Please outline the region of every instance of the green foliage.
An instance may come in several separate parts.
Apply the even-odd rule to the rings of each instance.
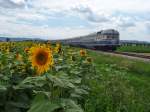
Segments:
[[[117,51],[126,52],[130,52],[143,53],[150,53],[150,46],[146,45],[148,46],[141,45],[133,46],[134,45],[131,45],[127,46],[122,46],[117,49]]]
[[[92,64],[86,62],[86,57],[80,57],[79,52],[76,48],[72,50],[71,54],[67,53],[71,48],[66,47],[62,48],[64,53],[57,54],[53,54],[55,65],[48,71],[39,76],[35,74],[37,70],[32,67],[30,62],[28,59],[30,54],[24,52],[25,45],[28,43],[23,43],[24,45],[19,43],[15,43],[16,47],[11,48],[15,51],[7,53],[0,52],[0,83],[0,112],[56,112],[84,112],[84,107],[85,101],[84,97],[88,95],[90,90],[88,81],[92,76],[94,72]],[[18,52],[22,56],[20,61],[16,57],[16,56]],[[72,55],[76,55],[76,59],[74,61],[69,57]]]
[[[35,98],[31,107],[29,111],[27,112],[42,112],[40,111],[49,112],[58,112],[56,111],[61,112],[83,112],[81,108],[72,100],[68,99],[56,99],[53,101],[47,99],[49,98],[45,98],[47,97],[41,94],[38,94]]]
[[[65,112],[150,112],[150,80],[149,76],[150,72],[150,64],[147,62],[143,62],[135,60],[131,60],[120,57],[117,57],[91,51],[87,52],[88,56],[92,57],[95,63],[87,63],[87,57],[81,57],[78,48],[71,48],[67,46],[62,46],[61,53],[57,54],[53,54],[55,64],[51,69],[39,76],[36,73],[36,69],[33,68],[28,60],[29,54],[24,52],[24,48],[26,47],[27,43],[18,43],[15,43],[15,47],[11,47],[11,52],[7,53],[3,51],[0,52],[0,112]],[[22,61],[16,59],[16,53],[19,52],[22,56]],[[31,46],[32,43],[28,43]]]
[[[149,112],[150,110],[150,98],[149,93],[150,95],[150,76],[149,78],[150,70],[150,63],[148,62],[143,62],[136,60],[132,60],[115,56],[105,55],[104,54],[91,51],[90,53],[94,58],[96,66],[98,76],[97,80],[94,80],[90,81],[90,86],[89,86],[91,89],[90,93],[87,97],[85,109],[86,112]]]

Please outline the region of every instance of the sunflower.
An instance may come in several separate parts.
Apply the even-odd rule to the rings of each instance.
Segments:
[[[92,63],[93,59],[91,57],[87,57],[86,60],[88,63]]]
[[[86,50],[80,50],[80,56],[82,57],[86,56]]]
[[[46,44],[47,47],[50,47],[51,46],[51,42],[49,40]]]
[[[30,59],[32,63],[32,67],[36,68],[37,70],[38,75],[39,75],[47,71],[48,71],[49,68],[53,66],[54,62],[53,61],[52,51],[50,49],[43,46],[38,46],[36,47],[32,47],[30,50],[31,56],[28,58]]]
[[[59,43],[57,43],[55,49],[55,53],[61,53],[62,51],[61,44]]]
[[[7,54],[8,54],[10,50],[8,49],[10,48],[6,48],[5,51]]]
[[[16,58],[18,61],[22,61],[22,55],[18,53],[16,53]]]
[[[25,52],[27,53],[31,50],[29,48],[25,48],[24,51]]]

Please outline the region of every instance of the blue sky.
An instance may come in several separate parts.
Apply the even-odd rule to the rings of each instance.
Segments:
[[[0,0],[0,36],[23,37],[38,37],[46,39],[56,39],[69,38],[84,35],[102,30],[103,29],[107,29],[111,28],[118,30],[120,33],[122,40],[133,40],[150,41],[150,0],[123,0],[125,1],[117,0],[60,0],[4,0]]]

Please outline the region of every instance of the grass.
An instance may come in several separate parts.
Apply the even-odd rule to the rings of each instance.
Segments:
[[[117,49],[117,51],[126,52],[130,52],[143,53],[150,53],[150,46],[144,46],[140,45],[134,46],[131,45],[127,46],[122,46]]]
[[[89,51],[90,55],[94,58],[94,62],[97,72],[97,80],[91,80],[90,83],[91,89],[92,87],[90,94],[87,98],[85,108],[86,112],[150,112],[150,62],[143,62],[134,60],[126,59],[122,57],[118,57],[114,56],[106,55],[92,51]]]

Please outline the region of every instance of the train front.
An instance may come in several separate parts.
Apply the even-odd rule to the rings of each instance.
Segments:
[[[116,50],[116,49],[119,45],[119,37],[120,35],[118,31],[113,29],[109,29],[107,30],[103,30],[99,32],[97,32],[97,35],[95,39],[95,43],[94,47],[95,49],[104,50]]]

